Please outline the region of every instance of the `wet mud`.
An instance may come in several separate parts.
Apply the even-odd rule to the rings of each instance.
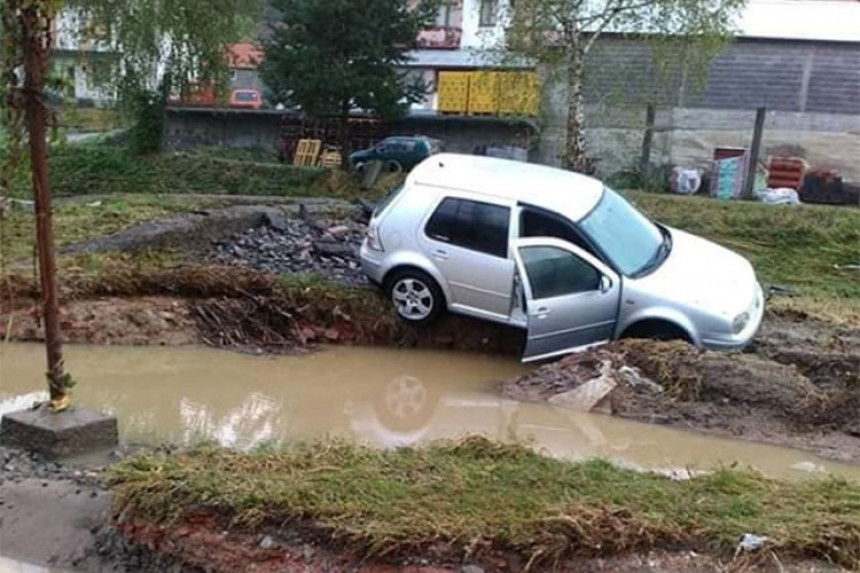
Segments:
[[[754,346],[747,353],[733,354],[702,351],[685,344],[644,341],[622,341],[581,354],[571,356],[503,384],[502,393],[509,398],[552,402],[599,377],[602,365],[609,365],[609,375],[615,383],[593,406],[596,411],[631,419],[809,450],[830,459],[856,463],[860,460],[860,329],[805,320],[801,323],[771,316],[767,320]]]

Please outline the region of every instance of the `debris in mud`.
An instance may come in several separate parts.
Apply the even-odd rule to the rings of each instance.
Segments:
[[[205,301],[193,305],[193,311],[202,340],[210,346],[226,348],[242,348],[263,347],[269,349],[291,350],[304,343],[304,335],[297,329],[295,318],[290,310],[282,308],[269,299],[249,295],[243,299],[222,299]]]
[[[515,399],[550,402],[562,406],[571,404],[578,409],[593,409],[627,418],[703,430],[814,450],[826,457],[849,461],[860,460],[860,390],[855,371],[836,369],[806,369],[812,376],[793,363],[786,364],[755,354],[733,354],[702,351],[686,344],[627,340],[568,357],[504,384],[502,388],[504,396]],[[599,400],[582,400],[583,395],[592,397],[596,380],[601,380]]]
[[[269,273],[318,273],[347,286],[359,286],[367,284],[359,266],[358,252],[365,229],[364,225],[350,220],[325,220],[309,221],[298,218],[281,216],[275,221],[263,226],[253,228],[216,243],[214,252],[204,255],[204,259],[215,264],[235,265],[254,269]]]

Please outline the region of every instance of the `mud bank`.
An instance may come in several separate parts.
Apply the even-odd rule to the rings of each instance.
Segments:
[[[411,348],[451,348],[501,353],[519,353],[523,335],[521,331],[463,317],[449,316],[428,328],[414,329],[397,320],[389,304],[375,288],[348,288],[315,279],[286,281],[274,276],[234,267],[191,266],[145,272],[128,265],[105,270],[100,276],[72,278],[62,285],[61,327],[65,341],[73,343],[174,345],[202,343],[216,347],[255,352],[288,352],[301,351],[320,343],[366,344]],[[20,279],[6,279],[5,289],[8,294],[0,302],[0,338],[21,341],[40,341],[42,336],[37,309],[33,304],[34,283]]]
[[[685,344],[642,341],[624,341],[562,359],[502,385],[504,396],[521,400],[548,401],[563,407],[582,408],[636,420],[809,450],[825,458],[855,463],[860,462],[860,332],[852,328],[836,328],[807,320],[800,327],[771,317],[750,354],[730,354],[700,351]],[[796,336],[802,330],[809,336]]]

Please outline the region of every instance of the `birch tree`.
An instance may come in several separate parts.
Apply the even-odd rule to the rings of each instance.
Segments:
[[[669,62],[706,73],[708,63],[725,45],[731,35],[734,20],[746,0],[510,0],[503,14],[507,27],[505,47],[507,53],[526,58],[550,70],[560,78],[566,89],[567,118],[565,128],[565,145],[562,160],[564,167],[585,173],[591,170],[584,135],[586,120],[584,89],[586,77],[585,59],[599,38],[608,33],[622,34],[651,44],[656,58],[664,60],[654,67],[665,69],[671,66]]]

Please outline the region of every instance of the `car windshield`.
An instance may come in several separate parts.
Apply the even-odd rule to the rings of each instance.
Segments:
[[[664,239],[662,231],[644,215],[617,193],[608,188],[604,188],[604,192],[596,207],[578,224],[588,236],[605,254],[624,275],[634,276],[659,263]]]

